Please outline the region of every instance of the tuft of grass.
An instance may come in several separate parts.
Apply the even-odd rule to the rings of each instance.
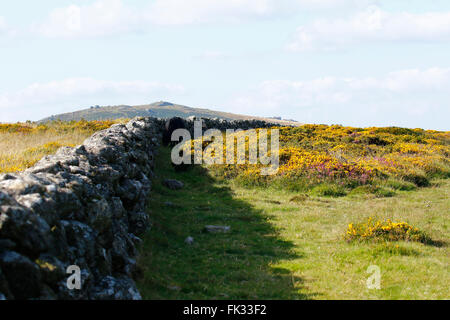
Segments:
[[[300,195],[296,195],[289,200],[291,202],[297,203],[301,203],[309,199],[309,196],[306,194],[298,194]]]
[[[359,186],[355,188],[350,191],[349,195],[361,195],[365,194],[370,195],[374,195],[377,197],[391,197],[395,195],[394,191],[387,188],[382,187],[375,185],[366,185],[362,186]]]
[[[417,250],[403,243],[395,242],[384,242],[379,245],[371,249],[371,253],[374,257],[383,256],[390,257],[394,256],[417,257],[421,255],[420,251]]]
[[[335,197],[341,197],[346,195],[346,191],[344,187],[341,186],[336,184],[323,183],[311,189],[311,194],[316,196]]]
[[[391,188],[395,190],[404,191],[409,191],[416,190],[417,188],[417,186],[413,183],[406,181],[392,178],[381,182],[381,184],[387,186],[385,187]]]

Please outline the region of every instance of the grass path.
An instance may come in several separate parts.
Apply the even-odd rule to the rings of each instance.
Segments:
[[[348,224],[365,220],[370,217],[405,221],[425,231],[435,240],[447,242],[449,238],[450,181],[438,181],[435,186],[410,192],[400,192],[392,198],[372,198],[364,195],[338,198],[312,197],[300,202],[290,201],[295,194],[278,190],[246,189],[227,181],[217,182],[201,167],[182,173],[175,173],[168,162],[169,150],[163,149],[158,159],[149,210],[154,226],[144,240],[140,262],[143,272],[138,284],[144,299],[449,299],[450,275],[449,253],[446,245],[440,247],[414,243],[401,242],[372,244],[368,243],[347,244],[342,238]],[[381,268],[381,290],[367,290],[365,280],[371,275],[365,272],[371,264]],[[164,178],[175,178],[185,183],[185,189],[178,191],[167,190],[161,183]],[[229,234],[208,234],[201,231],[208,224],[232,226]],[[194,237],[195,243],[191,247],[183,242],[188,235]]]

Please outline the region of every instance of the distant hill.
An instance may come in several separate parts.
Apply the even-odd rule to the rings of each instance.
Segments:
[[[256,119],[286,125],[299,125],[300,123],[293,121],[289,121],[270,118],[256,117],[244,115],[222,112],[199,108],[194,108],[162,101],[146,105],[132,106],[123,105],[115,106],[93,106],[87,109],[74,112],[55,115],[43,119],[38,122],[44,122],[54,120],[68,121],[85,119],[86,120],[102,120],[122,118],[132,118],[138,116],[148,116],[162,118],[168,118],[177,116],[184,118],[191,116],[210,118],[221,118],[227,120],[235,120]]]

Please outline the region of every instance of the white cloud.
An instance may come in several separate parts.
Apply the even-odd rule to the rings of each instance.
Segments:
[[[181,86],[156,82],[134,81],[106,81],[89,78],[71,78],[60,81],[56,81],[45,83],[36,83],[16,92],[6,93],[0,94],[0,121],[36,120],[50,115],[56,113],[78,110],[91,105],[116,105],[121,103],[128,104],[136,104],[154,101],[164,99],[183,94],[185,89]]]
[[[4,18],[0,16],[0,33],[6,29],[6,23]]]
[[[72,5],[67,7],[55,9],[50,13],[45,22],[33,26],[32,30],[48,37],[92,37],[129,32],[149,31],[153,25],[183,25],[209,23],[229,23],[245,21],[251,19],[263,19],[290,15],[301,10],[310,10],[341,7],[357,8],[372,2],[375,0],[188,0],[157,0],[151,1],[143,8],[139,8],[125,5],[122,0],[98,0],[90,5]]]
[[[424,70],[412,69],[392,72],[383,77],[349,78],[331,77],[323,77],[306,81],[288,81],[280,80],[264,82],[248,92],[237,96],[228,103],[235,111],[266,116],[281,115],[285,117],[292,117],[304,122],[343,123],[358,125],[370,123],[376,125],[398,125],[448,129],[448,125],[450,98],[450,68],[431,68]]]
[[[0,36],[12,36],[15,34],[15,30],[11,29],[9,25],[7,23],[4,17],[0,16]]]
[[[336,8],[343,7],[359,7],[375,2],[372,0],[213,0],[192,0],[188,1],[184,0],[156,0],[150,8],[149,13],[150,20],[155,24],[168,25],[174,25],[193,24],[219,22],[238,22],[251,19],[280,17],[293,14],[302,10],[311,10]]]
[[[157,24],[188,24],[218,22],[235,22],[245,18],[266,17],[281,9],[282,5],[277,5],[277,3],[271,0],[218,0],[214,1],[206,0],[192,0],[188,1],[176,0],[156,0],[149,13],[151,21]]]
[[[288,45],[288,49],[295,51],[303,51],[319,49],[331,50],[353,44],[364,42],[369,42],[428,41],[450,41],[450,12],[436,12],[417,14],[405,13],[388,13],[375,6],[370,6],[366,11],[359,12],[347,19],[325,20],[318,20],[307,26],[302,26],[298,28],[292,42]]]
[[[380,79],[373,78],[351,79],[346,79],[350,89],[358,90],[365,89],[376,89],[389,91],[395,93],[425,92],[442,90],[449,87],[450,81],[450,69],[444,68],[430,68],[425,70],[413,69],[391,72],[387,77]]]
[[[356,8],[374,3],[374,0],[213,0],[156,0],[149,13],[153,22],[159,24],[188,24],[199,23],[222,22],[235,22],[255,18],[266,18],[287,15],[304,10],[327,9],[345,7]]]
[[[48,37],[77,37],[81,36],[90,37],[102,36],[126,32],[132,30],[136,30],[141,22],[142,16],[136,9],[126,7],[121,0],[99,0],[90,5],[81,6],[73,5],[63,8],[54,9],[44,23],[37,26],[33,26],[33,30]]]

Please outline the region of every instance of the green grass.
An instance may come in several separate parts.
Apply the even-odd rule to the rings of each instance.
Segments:
[[[149,210],[153,225],[152,230],[145,237],[139,264],[142,270],[138,285],[144,299],[449,299],[448,289],[450,285],[449,254],[446,242],[449,238],[449,202],[450,181],[436,180],[430,187],[407,191],[399,185],[394,194],[385,194],[381,191],[364,192],[338,197],[327,196],[321,191],[309,196],[276,188],[246,188],[230,181],[217,181],[201,166],[187,172],[175,173],[169,162],[169,149],[162,149],[158,159]],[[408,242],[372,243],[348,243],[342,239],[348,224],[364,221],[369,217],[408,222],[426,232],[439,246]],[[378,265],[381,270],[381,290],[366,289],[366,280],[371,275],[365,272],[370,265]],[[185,183],[185,188],[179,191],[167,190],[160,182],[165,178],[175,178]],[[201,231],[208,224],[232,226],[229,234],[208,234]],[[191,246],[184,243],[184,238],[193,236],[196,242]],[[164,205],[169,200],[174,206]]]

